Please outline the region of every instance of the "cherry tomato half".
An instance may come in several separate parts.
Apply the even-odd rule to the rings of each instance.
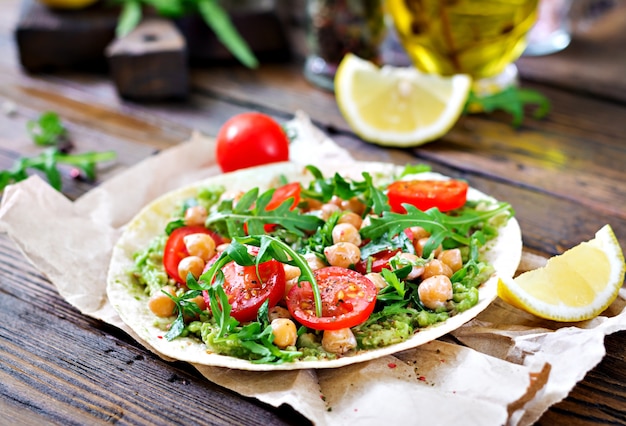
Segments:
[[[396,181],[389,185],[387,195],[392,211],[399,213],[407,212],[401,204],[410,204],[424,211],[434,207],[443,212],[455,209],[463,206],[467,199],[468,184],[462,181],[451,179],[449,180],[424,180]]]
[[[390,269],[389,264],[389,260],[401,250],[399,249],[395,250],[384,250],[375,254],[371,256],[372,258],[371,267],[369,271],[367,270],[368,260],[362,260],[355,264],[355,270],[362,274],[366,274],[370,272],[374,272],[379,273],[384,269]]]
[[[270,201],[265,208],[268,210],[273,210],[277,208],[284,202],[289,198],[293,198],[293,202],[289,210],[294,210],[297,206],[300,201],[301,188],[300,183],[296,182],[292,182],[287,184],[280,187],[275,190]]]
[[[374,284],[366,277],[355,271],[339,267],[331,267],[320,268],[314,272],[321,296],[322,302],[322,317],[316,317],[313,293],[310,282],[302,282],[292,287],[286,298],[287,307],[292,316],[301,324],[316,330],[333,330],[352,327],[364,322],[373,311],[376,303],[377,290]]]
[[[163,259],[163,263],[168,276],[176,281],[180,284],[185,284],[185,280],[180,277],[178,271],[178,266],[181,260],[189,255],[186,247],[184,241],[185,236],[197,233],[204,233],[209,235],[215,240],[216,246],[223,243],[222,239],[218,235],[201,225],[195,226],[186,226],[175,229],[169,236],[164,249]]]
[[[274,306],[284,297],[286,280],[283,265],[275,260],[260,263],[258,269],[254,266],[240,266],[233,261],[225,265],[222,269],[224,276],[224,282],[223,287],[231,306],[231,316],[241,322],[255,321],[259,309],[266,299],[269,299],[269,308]],[[203,295],[207,306],[210,306],[208,292],[204,291]]]
[[[276,189],[273,194],[272,197],[266,207],[266,210],[270,211],[277,208],[289,198],[293,198],[293,202],[289,210],[294,210],[300,202],[301,187],[299,183],[293,182],[282,186]],[[276,224],[264,224],[264,230],[267,234],[275,230],[277,226]],[[244,223],[244,232],[248,235],[248,228],[246,223]]]
[[[227,172],[249,167],[289,160],[289,139],[279,124],[270,117],[264,114],[252,112],[235,115],[223,125],[218,133],[216,141],[216,159],[223,172]]]

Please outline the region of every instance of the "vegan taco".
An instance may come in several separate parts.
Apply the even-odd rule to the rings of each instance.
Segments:
[[[496,200],[459,181],[416,167],[401,167],[383,163],[354,163],[342,168],[305,166],[283,162],[219,175],[167,194],[150,203],[128,223],[112,254],[106,294],[123,321],[144,341],[161,354],[178,360],[207,365],[258,371],[338,367],[377,358],[424,344],[453,330],[475,317],[495,299],[498,276],[512,276],[518,266],[522,247],[520,230],[510,205]]]

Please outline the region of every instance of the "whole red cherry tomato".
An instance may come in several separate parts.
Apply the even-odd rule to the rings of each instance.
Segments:
[[[388,198],[392,211],[399,213],[407,212],[401,204],[410,204],[424,211],[434,207],[443,212],[455,209],[463,206],[467,199],[468,183],[458,180],[451,179],[447,180],[424,180],[396,181],[389,185],[387,191]]]
[[[270,117],[264,114],[253,112],[249,112],[234,116],[223,125],[218,133],[216,143],[216,155],[218,163],[223,172],[227,172],[259,165],[285,161],[289,160],[289,139],[280,125]]]
[[[286,304],[291,315],[301,324],[316,330],[334,330],[352,327],[364,322],[373,311],[376,303],[377,290],[374,284],[366,277],[355,271],[339,267],[323,267],[315,271],[314,275],[319,288],[322,301],[322,317],[316,317],[313,292],[309,282],[305,281],[293,286],[286,297]]]

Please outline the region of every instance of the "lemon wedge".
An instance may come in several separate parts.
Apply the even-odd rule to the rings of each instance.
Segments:
[[[544,267],[526,272],[513,279],[500,279],[498,286],[498,295],[506,302],[539,317],[556,321],[571,322],[594,318],[606,309],[616,298],[623,284],[626,267],[622,250],[610,226],[605,224],[596,234],[594,239],[581,243],[558,256],[550,258]]]
[[[471,78],[465,74],[446,77],[422,73],[411,67],[395,67],[387,65],[381,68],[352,54],[346,54],[338,67],[334,82],[337,103],[342,114],[352,129],[364,140],[386,146],[406,147],[417,146],[441,137],[451,129],[461,115],[471,87]]]

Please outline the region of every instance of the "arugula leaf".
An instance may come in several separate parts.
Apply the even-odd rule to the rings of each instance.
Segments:
[[[370,200],[372,201],[365,204],[373,210],[374,214],[379,215],[386,211],[390,210],[387,197],[382,190],[378,189],[373,183],[372,178],[370,174],[364,171],[363,176],[365,180],[365,184],[367,188],[364,194],[365,200]]]
[[[395,235],[412,226],[421,226],[431,234],[425,247],[423,257],[428,257],[435,248],[446,241],[450,247],[461,245],[469,245],[470,241],[469,232],[473,227],[477,227],[488,220],[503,214],[512,214],[511,206],[507,203],[498,203],[495,208],[482,211],[478,211],[471,209],[459,209],[455,215],[449,215],[441,212],[435,208],[426,211],[422,211],[413,206],[404,203],[407,214],[396,213],[385,211],[381,217],[371,217],[371,224],[360,230],[362,238],[375,240],[385,235]]]
[[[429,165],[423,164],[417,164],[413,165],[409,164],[406,164],[404,168],[398,177],[399,178],[409,175],[422,173],[431,171],[431,167]]]
[[[129,34],[140,22],[142,18],[142,11],[141,2],[138,0],[124,0],[122,4],[120,16],[115,31],[116,37],[121,38]]]
[[[65,137],[68,132],[62,123],[59,116],[54,112],[49,111],[44,113],[35,120],[29,120],[27,123],[27,129],[31,137],[37,145],[56,145],[60,138]]]
[[[286,200],[277,208],[270,210],[265,209],[271,199],[274,189],[267,190],[259,196],[257,187],[245,193],[233,206],[232,201],[223,203],[207,219],[205,223],[206,227],[213,227],[232,238],[245,236],[244,223],[247,228],[248,234],[259,235],[265,233],[264,225],[269,224],[278,225],[299,236],[304,236],[306,231],[314,231],[323,223],[322,219],[312,215],[304,215],[297,211],[289,209],[293,200]]]
[[[465,113],[476,111],[489,113],[499,109],[509,113],[513,116],[512,126],[518,127],[522,124],[524,116],[524,108],[528,105],[536,105],[536,109],[533,116],[538,119],[544,118],[549,112],[551,108],[549,100],[543,95],[535,90],[518,88],[514,86],[510,86],[505,89],[492,95],[480,96],[471,91],[465,106]]]
[[[42,171],[45,175],[52,187],[58,190],[62,190],[62,184],[61,175],[57,167],[60,163],[70,165],[79,169],[91,180],[95,179],[95,163],[105,161],[113,160],[116,156],[115,152],[111,151],[101,152],[91,152],[80,154],[64,154],[56,148],[51,148],[34,157],[23,157],[17,160],[11,169],[0,172],[0,192],[8,185],[28,178],[28,169],[34,169]]]
[[[258,61],[243,38],[241,36],[232,23],[227,13],[219,4],[217,0],[196,0],[198,10],[206,24],[213,30],[220,41],[240,62],[250,68],[258,68]]]
[[[122,6],[115,32],[118,39],[127,35],[142,21],[142,5],[151,6],[159,15],[174,18],[196,13],[201,17],[204,22],[215,34],[218,39],[236,59],[249,68],[258,68],[258,60],[246,42],[233,24],[227,12],[220,4],[218,0],[113,0]]]
[[[171,325],[164,337],[169,341],[170,341],[179,336],[184,330],[185,326],[184,315],[195,315],[201,313],[201,310],[196,303],[190,300],[202,294],[200,291],[193,290],[185,293],[179,297],[175,296],[164,290],[160,290],[173,300],[176,307],[177,317]],[[190,273],[187,280],[194,280],[193,276]]]

